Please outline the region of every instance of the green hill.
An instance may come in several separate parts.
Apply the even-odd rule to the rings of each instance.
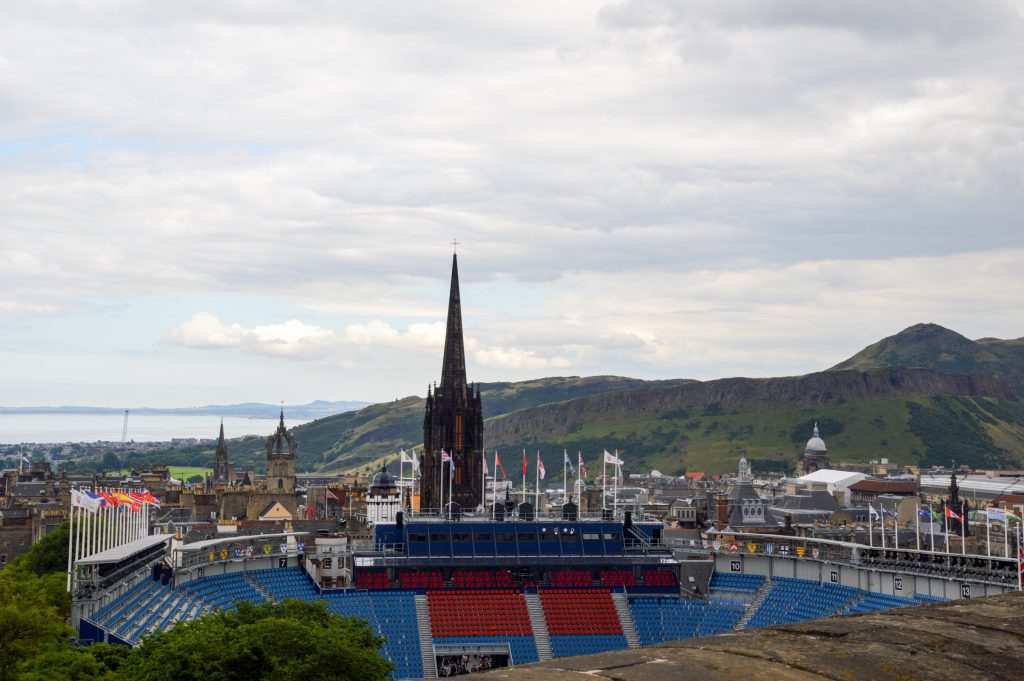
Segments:
[[[560,451],[583,451],[592,473],[603,448],[623,450],[629,471],[660,469],[664,474],[697,469],[710,473],[734,470],[739,457],[746,457],[758,469],[792,469],[817,420],[835,461],[865,461],[883,456],[900,463],[948,464],[954,461],[979,466],[1024,465],[1024,344],[1024,340],[970,339],[935,324],[918,324],[872,345],[828,371],[788,378],[648,381],[613,376],[545,378],[527,382],[482,384],[486,450],[545,452],[550,480],[561,477]],[[333,471],[365,469],[421,442],[425,399],[413,396],[317,420],[296,428],[300,471]],[[264,438],[248,438],[230,443],[233,464],[253,463],[262,471]],[[213,451],[194,448],[154,456],[185,465],[207,465]]]
[[[835,370],[848,369],[868,369],[893,366],[922,367],[945,373],[964,374],[991,373],[1005,378],[1017,384],[1019,394],[1024,394],[1024,339],[1008,340],[989,338],[973,341],[953,331],[935,324],[916,324],[892,336],[883,339],[867,347],[850,358],[831,368]]]
[[[332,471],[351,470],[375,464],[381,457],[393,457],[402,447],[407,450],[422,443],[425,398],[410,396],[391,402],[375,404],[361,409],[315,420],[294,429],[298,447],[298,471]],[[505,414],[516,410],[598,394],[650,385],[661,386],[683,384],[685,380],[651,381],[615,376],[595,376],[591,377],[553,377],[521,382],[481,383],[481,392],[485,418]],[[265,438],[250,437],[229,441],[230,459],[234,465],[254,464],[258,470],[263,470]],[[190,462],[207,456],[207,447],[186,449],[182,454]],[[212,449],[208,455],[212,461]]]
[[[884,456],[895,462],[928,465],[958,462],[981,466],[1020,465],[1024,460],[1024,403],[1015,398],[1011,384],[991,376],[955,376],[926,370],[897,367],[857,371],[830,371],[798,377],[765,379],[728,379],[666,387],[641,388],[525,410],[488,420],[485,440],[490,448],[550,452],[553,461],[563,449],[583,451],[592,475],[602,449],[623,451],[628,471],[647,471],[654,468],[668,474],[699,470],[711,473],[734,470],[740,457],[746,457],[758,470],[793,470],[816,421],[820,424],[834,461],[866,461]]]

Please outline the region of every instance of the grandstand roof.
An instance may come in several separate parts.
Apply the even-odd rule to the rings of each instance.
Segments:
[[[165,533],[164,535],[151,535],[137,539],[76,561],[76,565],[92,565],[108,563],[117,563],[135,554],[167,541],[173,536]]]
[[[992,478],[982,475],[970,475],[962,476],[958,475],[956,479],[962,495],[970,493],[989,498],[1010,494],[1024,494],[1024,479],[1008,477],[1004,478]],[[937,475],[921,475],[921,488],[936,490],[946,490],[949,485],[949,474],[941,474]]]
[[[307,532],[283,532],[285,533],[262,534],[229,534],[213,539],[205,540],[186,544],[178,548],[179,551],[193,551],[206,549],[212,546],[226,543],[298,536],[304,536],[310,534]]]

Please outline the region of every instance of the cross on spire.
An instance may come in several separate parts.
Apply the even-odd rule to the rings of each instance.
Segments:
[[[449,243],[453,246],[453,254],[457,253],[457,246],[460,245],[460,241],[459,243],[456,239],[453,239],[453,241]]]

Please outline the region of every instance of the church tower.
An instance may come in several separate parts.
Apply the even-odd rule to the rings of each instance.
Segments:
[[[228,457],[227,445],[225,441],[223,419],[220,425],[220,431],[216,449],[213,470],[213,479],[214,483],[231,484],[233,476]]]
[[[424,422],[424,448],[421,460],[421,509],[440,509],[448,500],[451,489],[451,500],[464,509],[475,509],[481,502],[482,485],[483,419],[479,386],[474,387],[467,384],[457,260],[457,256],[453,254],[453,261],[441,382],[428,390]],[[442,450],[454,458],[453,471],[444,463],[442,480]],[[442,483],[444,496],[442,501]]]
[[[267,470],[267,491],[272,494],[277,493],[294,493],[296,480],[295,472],[297,445],[294,435],[286,429],[282,409],[278,428],[275,433],[268,437],[266,444]]]

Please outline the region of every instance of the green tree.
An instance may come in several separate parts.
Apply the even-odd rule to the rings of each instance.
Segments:
[[[334,615],[324,602],[287,600],[282,603],[253,604],[239,601],[236,611],[220,611],[197,620],[180,623],[168,631],[156,633],[130,652],[118,670],[119,677],[128,681],[196,680],[251,681],[266,679],[286,681],[367,680],[386,679],[393,666],[376,652],[383,643],[364,622]]]

